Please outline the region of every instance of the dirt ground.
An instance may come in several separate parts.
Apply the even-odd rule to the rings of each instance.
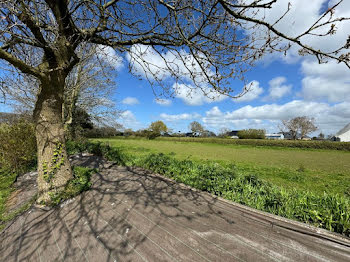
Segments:
[[[44,211],[33,207],[10,223],[0,234],[0,261],[180,261],[350,261],[350,240],[335,234],[261,212],[232,203],[189,188],[139,168],[118,167],[105,162],[96,157],[87,156],[73,159],[73,163],[86,165],[92,167],[100,167],[100,172],[93,177],[93,185],[91,190],[48,211]],[[17,198],[26,191],[22,188],[18,193]]]

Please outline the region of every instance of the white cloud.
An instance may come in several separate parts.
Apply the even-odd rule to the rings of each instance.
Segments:
[[[260,83],[258,81],[254,80],[247,84],[248,85],[244,88],[247,88],[248,92],[242,96],[238,98],[233,99],[233,101],[238,102],[248,102],[256,99],[262,94],[264,90],[260,87]]]
[[[329,1],[325,0],[314,0],[310,1],[300,0],[280,0],[273,4],[272,8],[261,10],[255,17],[259,19],[263,19],[267,22],[271,24],[275,23],[283,14],[287,9],[290,2],[290,10],[274,27],[281,32],[288,36],[294,37],[303,33],[320,18],[322,12],[324,12],[324,4],[328,3],[329,8],[339,0],[333,0]],[[343,46],[348,36],[348,29],[350,26],[350,21],[343,21],[336,24],[336,34],[319,37],[315,35],[307,35],[300,38],[303,43],[314,48],[325,52],[334,51]],[[264,62],[269,62],[275,60],[282,60],[288,63],[293,63],[299,61],[301,58],[298,53],[300,47],[295,44],[292,44],[292,48],[286,54],[282,53],[274,52],[265,56],[263,59]],[[350,17],[350,1],[344,1],[335,9],[334,18],[345,17]],[[254,31],[247,31],[247,34],[255,33],[262,38],[265,36],[266,28],[262,26],[259,28],[254,28]],[[313,31],[314,34],[320,34],[328,32],[330,25],[328,25]],[[328,15],[319,22],[321,23],[325,22],[329,17]],[[289,42],[283,40],[280,44],[282,46]],[[253,14],[255,10],[251,10],[248,16]]]
[[[130,105],[134,105],[139,104],[139,100],[137,98],[133,97],[127,97],[123,99],[122,102],[123,104]]]
[[[123,58],[117,54],[115,50],[111,47],[108,46],[98,45],[96,52],[97,57],[99,58],[113,67],[117,70],[119,70],[123,68]]]
[[[166,85],[172,86],[172,90],[176,97],[182,99],[187,105],[200,105],[217,101],[221,101],[227,98],[227,97],[214,90],[208,83],[206,76],[214,77],[215,75],[210,66],[208,66],[203,62],[202,68],[198,63],[196,59],[190,54],[183,50],[177,52],[173,50],[169,50],[166,52],[157,52],[153,47],[142,45],[134,45],[126,55],[127,59],[130,63],[134,72],[151,81],[155,80],[161,82]],[[199,55],[195,58],[201,59],[201,55]]]
[[[267,98],[268,99],[276,100],[281,98],[285,96],[286,95],[291,93],[292,85],[285,85],[285,84],[287,81],[288,80],[284,77],[277,77],[275,78],[274,78],[269,81],[269,94]]]
[[[132,46],[126,57],[131,64],[134,71],[135,72],[142,75],[150,80],[154,80],[163,81],[170,78],[177,78],[178,81],[184,81],[191,82],[194,80],[198,84],[205,84],[208,82],[204,75],[213,76],[214,74],[210,68],[206,66],[201,67],[192,55],[183,50],[177,51],[173,50],[169,50],[166,52],[161,52],[149,46],[137,44]],[[200,59],[201,55],[197,55],[197,59]]]
[[[189,113],[178,114],[170,115],[165,113],[161,113],[163,114],[160,114],[160,118],[165,121],[169,121],[169,122],[173,121],[177,121],[188,120],[197,119],[201,117],[201,115],[196,113],[189,114]]]
[[[345,102],[333,105],[334,106],[324,103],[311,102],[295,100],[282,105],[274,104],[269,104],[254,107],[249,105],[230,112],[223,112],[217,107],[213,107],[211,110],[207,111],[205,117],[202,118],[203,123],[211,127],[218,128],[222,127],[241,128],[263,128],[270,129],[274,127],[277,132],[277,124],[283,119],[287,119],[298,116],[302,116],[315,117],[316,123],[324,133],[334,133],[350,122],[350,102]]]
[[[200,89],[190,85],[179,84],[175,84],[174,83],[173,88],[175,91],[175,96],[180,99],[184,101],[184,103],[188,105],[195,106],[201,105],[205,103],[219,102],[224,100],[228,97],[227,96],[220,94],[216,92],[210,88],[206,87],[202,89]]]
[[[302,71],[304,75],[302,82],[302,91],[301,93],[304,98],[308,100],[326,99],[329,102],[335,102],[350,101],[350,76],[349,69],[345,65],[337,63],[333,61],[326,64],[318,64],[318,62],[314,60],[306,60],[302,62]]]
[[[162,99],[158,98],[158,99],[153,100],[158,104],[162,106],[170,106],[172,103],[173,102],[169,99]]]
[[[137,120],[134,114],[130,110],[126,110],[120,114],[120,119],[117,121],[120,123],[126,128],[138,129],[142,127],[141,123]]]
[[[265,119],[276,120],[285,119],[297,116],[304,115],[314,115],[323,111],[330,106],[324,103],[308,102],[297,100],[295,100],[282,105],[274,104],[266,104],[261,106],[253,107],[249,105],[245,106],[230,113],[228,113],[228,117],[235,119],[244,119],[248,118],[257,119]]]

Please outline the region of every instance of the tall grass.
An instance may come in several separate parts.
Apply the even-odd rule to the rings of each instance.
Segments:
[[[139,166],[163,175],[190,186],[222,197],[229,200],[277,215],[307,223],[322,228],[349,236],[350,236],[350,199],[344,196],[326,193],[320,195],[306,191],[285,189],[273,185],[258,178],[254,175],[238,175],[234,165],[221,165],[213,161],[209,161],[198,163],[189,159],[185,160],[178,160],[169,155],[161,154],[151,154],[139,156],[125,154],[122,150],[99,143],[83,143],[77,144],[71,143],[69,146],[70,151],[75,150],[82,151],[86,150],[104,156],[108,159],[116,162],[121,165],[134,166]]]

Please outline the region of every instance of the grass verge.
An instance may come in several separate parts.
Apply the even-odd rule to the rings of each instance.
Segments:
[[[139,166],[163,175],[190,186],[241,204],[277,215],[303,222],[348,236],[350,236],[350,198],[342,195],[329,193],[317,194],[307,190],[287,189],[273,185],[259,178],[255,174],[243,175],[239,173],[234,165],[223,165],[214,161],[203,161],[200,163],[189,159],[179,160],[170,155],[162,154],[131,155],[118,148],[110,147],[109,145],[98,143],[81,143],[76,145],[70,144],[71,149],[86,151],[100,155],[121,165],[132,166]]]
[[[208,143],[199,143],[168,141],[158,140],[134,139],[100,139],[92,141],[99,141],[106,142],[113,147],[117,147],[129,154],[140,156],[152,153],[160,153],[171,154],[178,160],[190,159],[198,162],[205,161],[213,161],[218,162],[224,165],[234,163],[236,167],[236,171],[244,175],[254,174],[260,178],[270,182],[275,185],[281,186],[285,188],[294,188],[312,191],[318,194],[324,194],[322,192],[343,194],[350,193],[350,152],[330,150],[303,150],[295,148],[273,148],[257,147],[238,145],[227,145]]]

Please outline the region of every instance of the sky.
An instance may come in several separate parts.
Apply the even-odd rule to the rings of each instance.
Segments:
[[[146,128],[154,121],[161,120],[174,132],[189,132],[189,122],[198,121],[207,129],[216,132],[223,128],[234,130],[253,128],[265,129],[269,133],[279,131],[278,126],[282,119],[288,119],[299,116],[313,117],[319,129],[314,133],[334,134],[343,127],[350,122],[350,70],[344,65],[332,61],[326,64],[319,64],[314,57],[302,57],[298,55],[298,48],[292,47],[287,55],[276,53],[266,56],[260,61],[245,75],[251,90],[241,98],[233,99],[222,95],[209,99],[198,89],[189,94],[189,89],[185,86],[172,86],[178,89],[174,97],[157,97],[152,93],[152,88],[146,79],[146,75],[139,72],[141,77],[133,77],[128,70],[128,63],[134,59],[130,54],[119,55],[112,50],[106,49],[108,53],[117,70],[115,96],[110,98],[116,102],[119,109],[123,111],[118,120],[126,128],[131,128],[135,130]],[[295,35],[301,32],[317,20],[321,13],[336,1],[318,0],[307,1],[307,6],[305,0],[279,0],[272,10],[265,11],[266,21],[273,21],[283,13],[291,1],[291,10],[281,22],[276,25],[278,29],[291,35]],[[333,49],[344,44],[349,34],[350,22],[346,21],[337,27],[337,34],[321,38],[317,37],[309,37],[305,39],[306,43],[324,50]],[[335,16],[350,16],[350,0],[345,0],[336,11]],[[159,62],[159,58],[155,53],[148,49],[144,58],[155,63]],[[245,85],[241,82],[235,81],[232,87],[239,93]],[[11,111],[8,107],[0,104],[0,111]],[[170,82],[170,77],[164,72],[159,73]],[[142,46],[137,46],[140,50],[146,48]],[[164,56],[170,56],[167,52]]]

